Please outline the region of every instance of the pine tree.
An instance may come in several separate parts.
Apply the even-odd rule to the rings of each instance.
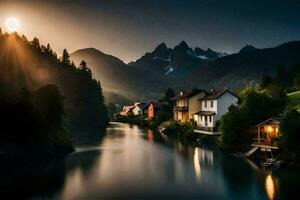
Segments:
[[[70,56],[67,50],[65,48],[63,51],[62,59],[62,63],[69,65],[70,65],[71,61],[70,63]]]
[[[87,67],[87,63],[83,60],[82,60],[79,66],[81,70],[87,71],[85,70],[89,67]]]
[[[39,38],[38,40],[35,36],[31,42],[32,46],[38,49],[40,49],[40,47]]]

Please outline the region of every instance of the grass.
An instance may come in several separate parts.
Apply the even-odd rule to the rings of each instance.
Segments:
[[[286,108],[286,111],[293,109],[297,109],[298,112],[300,112],[300,91],[298,91],[290,93],[286,96],[288,96],[288,100]]]

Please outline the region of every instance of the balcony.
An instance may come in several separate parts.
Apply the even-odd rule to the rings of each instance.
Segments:
[[[173,110],[173,111],[180,112],[188,112],[188,106],[175,106]]]

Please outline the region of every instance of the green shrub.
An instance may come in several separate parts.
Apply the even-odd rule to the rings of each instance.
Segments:
[[[300,139],[300,115],[297,111],[293,110],[287,112],[283,117],[280,128],[281,135],[282,135],[280,139],[284,150],[296,156],[297,160],[299,160],[300,156],[300,147],[299,143]]]

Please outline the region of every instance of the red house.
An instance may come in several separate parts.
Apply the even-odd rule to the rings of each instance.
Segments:
[[[161,104],[158,102],[149,102],[146,108],[147,108],[147,117],[148,119],[152,119],[160,109],[161,108]]]

